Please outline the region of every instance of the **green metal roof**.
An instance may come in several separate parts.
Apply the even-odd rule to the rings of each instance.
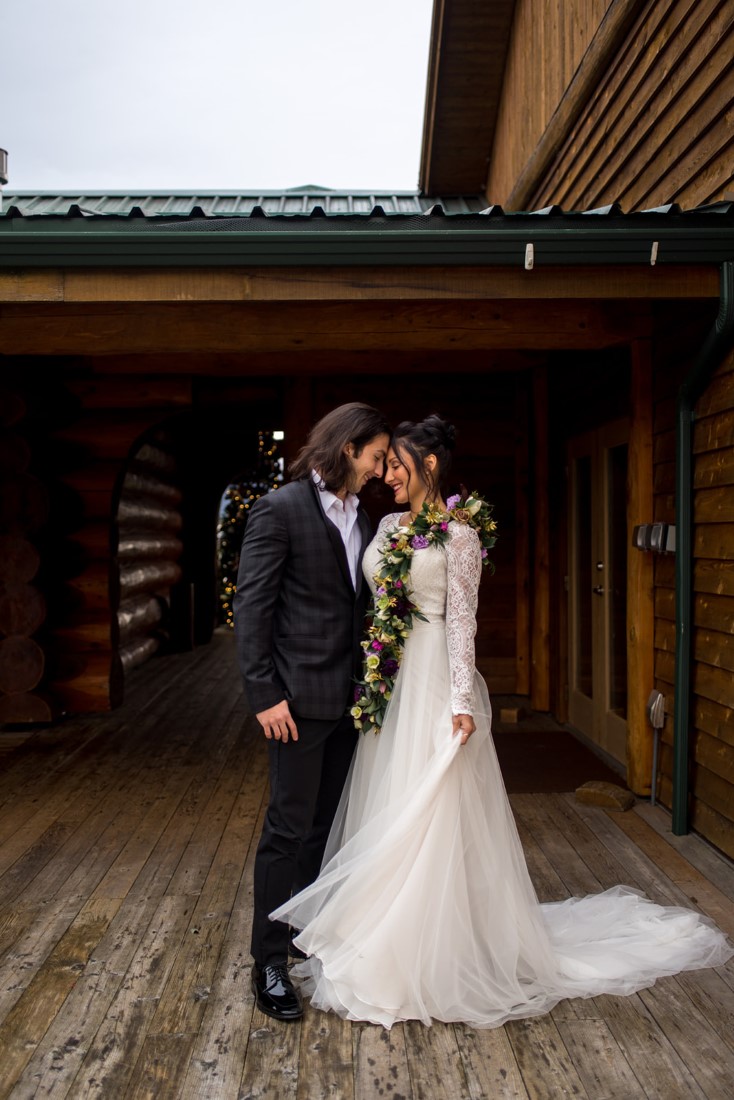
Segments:
[[[371,214],[375,207],[381,207],[386,213],[421,214],[438,203],[450,213],[465,213],[482,210],[487,202],[482,195],[438,197],[425,196],[415,191],[379,192],[361,190],[341,191],[311,185],[280,191],[142,191],[130,192],[122,190],[102,192],[6,191],[2,197],[1,214],[13,209],[24,215],[65,216],[74,210],[86,215],[104,215],[127,216],[136,210],[146,217],[189,217],[195,210],[205,217],[247,217],[257,208],[269,215],[309,215],[317,206],[327,214]]]

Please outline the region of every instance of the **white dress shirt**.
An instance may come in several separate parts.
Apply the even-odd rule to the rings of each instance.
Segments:
[[[313,469],[312,476],[319,491],[319,499],[325,515],[338,529],[345,547],[350,574],[355,592],[357,588],[357,574],[361,544],[361,532],[357,522],[359,502],[357,495],[348,492],[344,501],[323,486],[322,478],[317,471]]]

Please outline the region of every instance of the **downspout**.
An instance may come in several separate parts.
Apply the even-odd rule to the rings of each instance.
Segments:
[[[705,340],[689,374],[680,387],[677,403],[676,436],[676,630],[673,787],[672,806],[672,830],[675,835],[685,835],[689,830],[689,733],[691,702],[693,607],[693,433],[694,407],[707,385],[713,372],[734,342],[734,261],[721,263],[719,311],[715,323]]]

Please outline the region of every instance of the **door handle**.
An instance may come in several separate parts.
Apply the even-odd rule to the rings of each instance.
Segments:
[[[592,591],[596,594],[600,596],[604,594],[604,587],[600,585],[594,585]]]

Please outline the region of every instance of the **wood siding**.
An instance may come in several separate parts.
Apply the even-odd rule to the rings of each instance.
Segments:
[[[691,741],[691,822],[694,828],[727,853],[734,854],[734,357],[730,355],[715,375],[697,405],[694,432],[694,614]],[[655,438],[655,520],[662,522],[675,522],[675,417],[677,385],[692,363],[695,333],[691,330],[682,355],[664,341],[659,342],[656,381]],[[672,804],[673,729],[675,638],[675,581],[674,556],[655,556],[655,686],[665,694],[667,715],[663,734],[658,794],[665,806]]]
[[[556,203],[568,208],[592,209],[618,200],[625,210],[648,208],[675,201],[687,208],[720,199],[731,189],[734,140],[731,105],[734,100],[734,4],[729,0],[677,0],[626,5],[627,13],[634,15],[629,27],[620,16],[616,41],[609,26],[622,0],[608,6],[607,19],[599,23],[596,38],[588,39],[589,21],[604,15],[604,4],[578,3],[578,18],[560,25],[545,12],[549,0],[529,0],[518,9],[515,43],[493,155],[488,194],[492,201],[530,209]],[[579,42],[577,26],[582,26],[590,48],[582,58],[572,45]],[[564,83],[559,95],[545,68],[561,73]],[[532,9],[534,30],[520,31],[527,8]],[[569,57],[578,66],[573,83],[569,71]],[[518,120],[518,103],[525,104]]]
[[[487,185],[488,202],[505,204],[521,172],[530,159],[564,96],[612,0],[577,0],[572,4],[560,4],[555,0],[518,0],[505,69],[505,79]]]

